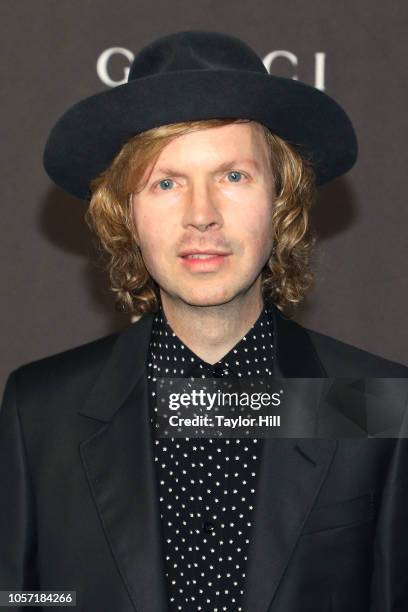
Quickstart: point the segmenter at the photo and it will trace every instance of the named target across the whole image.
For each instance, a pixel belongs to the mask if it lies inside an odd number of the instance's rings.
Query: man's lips
[[[179,256],[182,257],[186,257],[190,255],[223,255],[225,256],[231,254],[228,252],[216,250],[209,249],[207,250],[186,250],[181,252]]]
[[[191,270],[197,270],[201,271],[212,270],[217,268],[225,262],[231,254],[205,253],[201,253],[209,256],[205,257],[193,257],[188,255],[180,257],[180,259],[184,266]]]

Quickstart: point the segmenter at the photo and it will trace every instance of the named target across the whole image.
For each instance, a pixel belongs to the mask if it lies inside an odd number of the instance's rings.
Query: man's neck
[[[225,304],[214,306],[192,306],[180,300],[175,301],[161,292],[161,300],[164,313],[171,328],[184,344],[201,359],[208,363],[213,364],[221,359],[239,342],[260,316],[264,305],[262,295],[237,298]]]

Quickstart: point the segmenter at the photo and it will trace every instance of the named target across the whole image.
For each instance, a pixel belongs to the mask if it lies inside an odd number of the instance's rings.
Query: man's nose
[[[190,225],[196,227],[201,231],[210,225],[214,224],[222,225],[222,217],[219,206],[219,201],[216,196],[215,191],[205,180],[193,182],[186,198],[185,207],[183,218],[183,225],[186,227]]]

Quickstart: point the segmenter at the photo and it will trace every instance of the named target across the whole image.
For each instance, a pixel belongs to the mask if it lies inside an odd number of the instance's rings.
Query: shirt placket
[[[197,538],[199,542],[198,593],[202,612],[208,612],[221,611],[225,602],[223,596],[223,589],[225,585],[225,573],[219,570],[219,556],[224,548],[219,544],[222,540],[221,527],[222,518],[221,513],[221,493],[217,486],[217,474],[215,473],[217,461],[217,448],[225,449],[224,439],[215,438],[197,438],[199,453],[199,462],[201,474],[199,509],[199,526],[197,532]],[[205,373],[205,378],[223,378],[228,372],[222,364],[217,364],[210,369],[206,368]],[[222,578],[222,582],[216,578],[219,574]]]

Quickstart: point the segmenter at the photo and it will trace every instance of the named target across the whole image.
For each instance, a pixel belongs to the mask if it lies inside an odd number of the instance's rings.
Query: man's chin
[[[229,292],[224,288],[218,291],[188,291],[182,292],[175,296],[179,300],[190,306],[203,307],[219,306],[231,302],[236,297],[236,293],[232,291]]]

